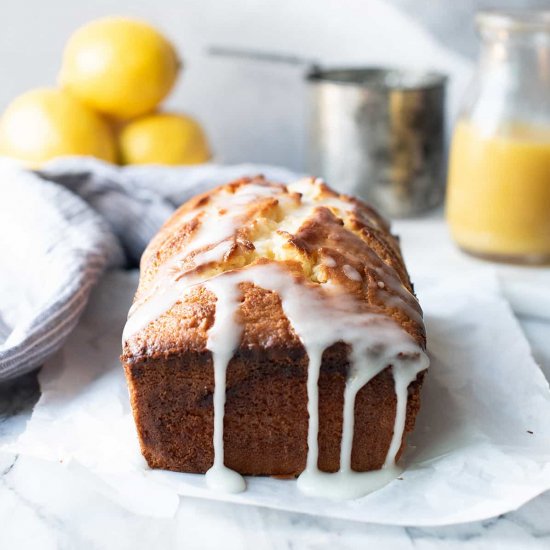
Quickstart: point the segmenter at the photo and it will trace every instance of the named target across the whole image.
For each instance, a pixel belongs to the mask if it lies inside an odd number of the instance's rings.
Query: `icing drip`
[[[205,287],[217,296],[215,321],[208,334],[207,348],[211,351],[214,370],[214,394],[213,398],[214,426],[213,444],[214,448],[214,464],[206,474],[206,482],[211,489],[234,493],[243,491],[246,487],[244,479],[240,474],[224,466],[224,444],[223,440],[224,428],[224,413],[226,397],[226,374],[228,365],[239,343],[242,331],[241,326],[235,319],[236,310],[238,306],[240,295],[238,285],[224,285],[221,277],[205,283]]]
[[[400,474],[401,470],[396,464],[396,457],[402,442],[405,427],[408,387],[416,378],[417,374],[428,367],[428,357],[422,351],[417,359],[410,360],[406,368],[398,358],[394,358],[394,362],[400,366],[391,368],[394,376],[397,403],[393,434],[383,467],[379,470],[363,472],[356,472],[351,469],[351,457],[353,444],[355,399],[358,391],[387,366],[384,361],[373,358],[365,364],[360,356],[352,358],[352,371],[348,376],[344,393],[344,404],[343,425],[339,471],[335,473],[328,473],[320,471],[317,466],[309,461],[309,450],[307,467],[298,479],[298,486],[302,492],[311,496],[324,497],[341,500],[361,497],[382,487],[390,482]],[[358,364],[366,367],[357,369]],[[309,433],[309,438],[313,439],[314,435]]]
[[[240,305],[239,283],[249,282],[278,294],[285,314],[304,347],[308,357],[308,452],[306,469],[298,479],[298,487],[307,494],[335,498],[354,498],[376,489],[391,481],[400,472],[395,466],[395,458],[401,444],[405,423],[408,386],[420,371],[428,367],[426,356],[410,336],[390,320],[377,314],[356,312],[355,304],[345,295],[324,295],[315,288],[297,284],[292,275],[275,263],[255,265],[243,270],[225,273],[205,283],[205,287],[217,296],[215,322],[209,332],[208,349],[212,350],[215,375],[214,412],[214,465],[207,474],[207,483],[211,488],[231,492],[244,490],[244,483],[238,474],[223,465],[223,419],[226,387],[225,383],[227,366],[239,342],[242,329],[234,317]],[[375,472],[355,472],[351,470],[351,455],[353,443],[355,398],[358,391],[380,372],[393,364],[397,402],[394,432],[383,469]],[[340,472],[328,475],[318,469],[318,379],[324,350],[341,340],[351,345],[350,367],[344,395],[344,414],[341,449]],[[328,316],[341,322],[325,323]]]
[[[130,310],[128,318],[123,331],[123,342],[128,340],[131,336],[137,333],[168,310],[179,300],[183,299],[185,295],[193,285],[203,282],[203,278],[190,276],[182,279],[178,282],[174,276],[162,278],[163,282],[167,283],[166,286],[159,286],[153,297],[138,301],[134,304]]]
[[[402,437],[405,427],[408,397],[408,386],[415,380],[418,373],[428,368],[429,364],[427,356],[423,353],[418,363],[401,361],[393,365],[392,370],[394,381],[396,397],[397,401],[396,406],[396,415],[394,423],[394,429],[390,445],[383,468],[388,468],[395,467],[397,454],[398,454],[402,441]]]
[[[308,400],[307,407],[309,419],[308,426],[308,435],[307,439],[308,445],[308,450],[306,466],[306,471],[311,471],[317,469],[318,455],[318,430],[319,426],[318,409],[318,384],[323,350],[318,347],[308,349],[308,367],[307,390]]]

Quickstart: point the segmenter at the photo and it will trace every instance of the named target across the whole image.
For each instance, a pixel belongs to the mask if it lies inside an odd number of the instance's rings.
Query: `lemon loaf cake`
[[[335,192],[319,179],[308,178],[286,185],[270,182],[259,176],[235,181],[186,202],[165,224],[142,255],[139,286],[124,329],[122,358],[142,452],[150,467],[183,472],[205,473],[209,487],[236,492],[245,487],[242,475],[299,476],[298,487],[308,494],[355,498],[383,485],[398,475],[397,462],[404,447],[406,434],[413,429],[424,372],[428,365],[422,314],[403,261],[397,238],[391,234],[388,223],[367,204]]]

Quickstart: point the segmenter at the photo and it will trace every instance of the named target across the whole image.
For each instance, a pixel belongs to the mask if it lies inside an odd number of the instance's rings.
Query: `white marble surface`
[[[548,549],[550,545],[550,493],[541,496],[515,512],[490,520],[457,526],[432,528],[390,527],[319,518],[256,507],[240,506],[190,498],[182,499],[176,517],[172,519],[152,519],[133,515],[100,495],[79,476],[66,470],[62,465],[4,455],[0,459],[1,484],[0,489],[0,548],[11,549],[39,548],[45,550],[62,548],[95,549],[179,548],[194,549],[259,549],[330,548],[355,549],[360,547],[414,549],[449,548]]]

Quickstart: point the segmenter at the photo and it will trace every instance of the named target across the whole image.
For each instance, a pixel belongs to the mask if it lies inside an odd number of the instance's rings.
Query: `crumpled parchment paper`
[[[123,373],[119,362],[121,331],[137,281],[137,273],[112,272],[106,276],[93,296],[85,315],[63,350],[40,372],[41,397],[24,432],[11,444],[4,443],[5,449],[59,461],[92,477],[97,488],[135,513],[166,517],[174,514],[180,494],[361,521],[400,525],[437,525],[479,520],[512,510],[550,487],[550,392],[547,381],[530,354],[529,345],[500,290],[496,277],[490,272],[472,272],[464,276],[446,279],[443,283],[417,287],[425,314],[432,363],[422,393],[422,407],[404,462],[406,469],[401,477],[379,491],[358,500],[341,502],[305,497],[297,491],[295,481],[248,477],[248,491],[235,495],[216,494],[206,488],[203,476],[149,470],[140,454]]]

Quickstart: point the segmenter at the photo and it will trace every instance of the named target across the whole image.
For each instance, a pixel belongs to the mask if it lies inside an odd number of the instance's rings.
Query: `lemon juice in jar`
[[[546,263],[550,261],[550,12],[483,12],[476,17],[483,43],[479,67],[455,129],[451,148],[447,202],[447,217],[453,238],[461,248],[467,252],[490,259],[527,263]]]

